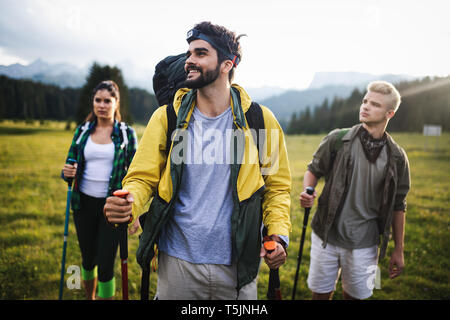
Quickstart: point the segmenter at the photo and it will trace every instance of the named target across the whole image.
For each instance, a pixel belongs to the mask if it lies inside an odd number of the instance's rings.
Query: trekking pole
[[[150,279],[151,267],[151,260],[149,263],[144,265],[141,269],[142,269],[141,280],[141,287],[140,292],[141,296],[141,300],[149,300]],[[139,218],[139,222],[142,228],[144,228],[146,216],[149,214],[147,213],[142,215]],[[157,257],[157,248],[155,251],[155,257]],[[156,269],[153,270],[156,271]]]
[[[149,300],[149,292],[150,280],[149,282],[150,276],[150,271],[151,273],[150,265],[143,268],[142,267],[141,284],[141,300]]]
[[[128,252],[128,237],[127,233],[128,229],[128,223],[124,223],[119,226],[120,238],[119,242],[120,246],[121,271],[122,285],[122,300],[128,300],[128,270],[127,266]],[[121,198],[125,198],[129,192],[125,190],[118,190],[113,193],[113,195]]]
[[[297,282],[298,280],[299,269],[300,267],[304,243],[306,230],[308,222],[308,220],[311,208],[305,208],[305,210],[303,222],[302,232],[300,244],[299,251],[297,259],[297,265],[294,283],[293,291],[292,296],[292,300],[295,300]],[[309,195],[313,195],[314,191],[314,187],[307,187],[305,192]]]
[[[269,278],[269,283],[268,287],[267,296],[268,300],[282,300],[282,297],[280,288],[279,269],[277,268],[275,269],[270,269]],[[264,247],[267,251],[270,254],[276,247],[276,241],[270,240],[272,241],[265,241],[264,243]]]
[[[61,271],[59,291],[59,300],[62,300],[63,294],[63,290],[65,270],[65,265],[67,245],[68,232],[68,228],[70,217],[70,207],[72,188],[73,178],[67,178],[68,189],[67,191],[66,210],[65,214],[64,237],[62,256],[61,267]],[[67,160],[70,165],[72,165],[77,162],[76,161],[76,160],[70,158]]]

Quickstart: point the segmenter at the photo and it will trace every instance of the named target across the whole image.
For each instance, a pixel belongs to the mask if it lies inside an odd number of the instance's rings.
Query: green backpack
[[[329,169],[331,170],[333,166],[333,164],[338,152],[343,145],[342,139],[346,133],[347,134],[349,132],[350,128],[346,128],[344,129],[340,129],[339,133],[337,135],[335,143],[334,143],[332,152],[331,152]]]

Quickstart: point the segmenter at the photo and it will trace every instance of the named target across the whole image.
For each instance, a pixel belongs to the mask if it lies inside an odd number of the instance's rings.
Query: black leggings
[[[119,242],[119,231],[111,227],[105,220],[103,213],[103,209],[106,199],[104,198],[95,198],[87,195],[80,192],[80,210],[74,211],[74,218],[82,259],[82,265],[85,270],[91,270],[98,266],[98,281],[105,282],[110,281],[114,275],[114,263]]]

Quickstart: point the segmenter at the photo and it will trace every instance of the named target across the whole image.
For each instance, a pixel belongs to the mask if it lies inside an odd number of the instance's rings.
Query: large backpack
[[[160,61],[156,66],[153,78],[153,87],[156,98],[160,106],[167,105],[173,101],[173,98],[177,90],[183,86],[186,78],[186,74],[184,68],[186,57],[185,53],[174,56],[169,56]]]

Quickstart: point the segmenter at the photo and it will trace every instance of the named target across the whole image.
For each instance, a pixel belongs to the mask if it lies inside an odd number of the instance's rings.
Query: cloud
[[[1,1],[2,13],[0,20],[1,35],[0,40],[0,46],[9,54],[18,56],[28,60],[33,60],[38,57],[51,62],[58,62],[67,61],[77,64],[83,64],[93,60],[115,61],[119,57],[125,56],[133,45],[129,40],[133,38],[127,29],[120,23],[123,11],[116,5],[115,10],[105,6],[106,2],[77,2],[73,4],[68,2],[44,0],[38,1],[27,0],[22,2]]]
[[[206,20],[221,24],[238,33],[245,33],[249,36],[242,39],[243,59],[235,80],[255,86],[267,84],[285,87],[305,87],[316,71],[354,71],[375,73],[434,74],[450,73],[447,61],[450,54],[450,44],[448,40],[450,25],[446,16],[450,2],[431,0],[424,4],[407,1],[371,1],[341,0],[338,5],[334,0],[320,0],[308,2],[281,0],[277,2],[269,0],[229,0],[226,4],[208,0],[199,0],[188,4],[182,0],[160,1],[143,1],[131,0],[126,2],[98,0],[94,1],[24,0],[20,1],[0,0],[0,61],[10,61],[15,57],[21,61],[32,61],[39,58],[49,62],[67,62],[83,67],[95,61],[116,65],[120,63],[133,64],[136,70],[152,70],[158,61],[168,55],[181,53],[186,50],[185,32],[198,22]]]
[[[80,46],[81,40],[77,35],[68,29],[68,24],[62,20],[66,15],[66,8],[57,5],[53,6],[51,1],[31,1],[28,0],[18,3],[7,1],[9,5],[4,6],[5,1],[2,1],[2,14],[0,18],[0,29],[2,30],[0,38],[0,46],[6,49],[8,53],[18,56],[28,60],[33,60],[39,57],[49,61],[61,60],[66,57],[72,60],[77,61],[80,54],[83,54],[83,46]],[[62,52],[68,55],[61,55]]]

